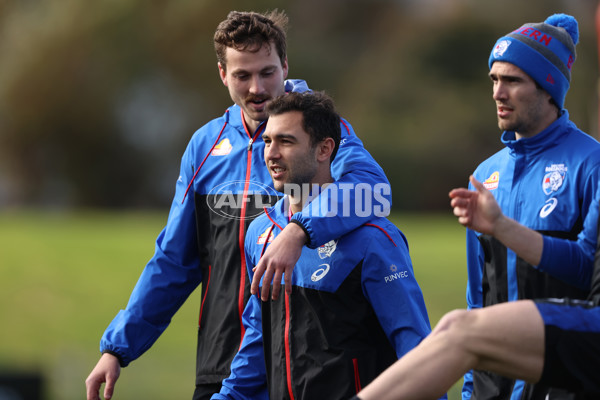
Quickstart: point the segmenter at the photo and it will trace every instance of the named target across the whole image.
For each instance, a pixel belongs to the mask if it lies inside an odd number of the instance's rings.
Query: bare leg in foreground
[[[442,395],[469,370],[474,369],[491,371],[511,378],[521,379],[530,382],[537,382],[541,376],[544,358],[544,328],[543,321],[534,303],[528,300],[500,304],[476,310],[455,310],[445,315],[430,335],[411,351],[385,371],[358,394],[361,400],[385,400],[400,399],[405,400],[428,399],[437,399]]]

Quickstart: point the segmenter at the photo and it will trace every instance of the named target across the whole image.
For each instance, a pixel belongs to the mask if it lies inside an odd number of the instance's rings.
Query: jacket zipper
[[[285,329],[284,333],[285,351],[286,374],[287,384],[288,393],[291,400],[295,399],[292,388],[291,368],[291,364],[290,333],[290,300],[289,296],[287,292],[285,292]]]
[[[361,383],[360,382],[360,378],[358,366],[358,361],[357,357],[352,359],[353,364],[355,383],[355,387],[356,393],[359,393],[362,389]]]
[[[247,149],[247,156],[246,173],[242,201],[242,207],[240,217],[240,221],[238,239],[238,244],[240,252],[241,267],[240,282],[238,294],[238,313],[240,324],[241,335],[240,338],[240,348],[242,343],[245,332],[242,317],[245,305],[244,302],[244,297],[246,278],[246,264],[244,248],[245,234],[245,221],[247,205],[247,198],[250,178],[251,174],[252,152],[252,144],[257,139],[264,128],[265,124],[263,123],[258,127],[253,137],[249,131],[244,118],[243,110],[241,110],[241,118],[245,131],[249,138]]]
[[[198,329],[202,328],[201,327],[201,319],[205,302],[208,293],[208,289],[210,284],[211,273],[212,267],[210,264],[208,267],[208,277],[205,290],[204,291],[204,298],[202,299],[199,316],[198,321]]]

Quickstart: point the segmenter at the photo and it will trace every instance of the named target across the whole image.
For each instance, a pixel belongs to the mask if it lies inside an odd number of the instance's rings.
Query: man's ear
[[[320,162],[329,161],[332,153],[335,147],[335,142],[332,137],[328,137],[321,141],[318,146],[317,159]]]
[[[287,78],[289,69],[287,56],[282,65],[283,74],[283,78],[284,80]]]
[[[227,80],[227,76],[225,66],[223,66],[219,61],[218,64],[218,68],[220,77],[222,81],[225,86],[228,86]]]

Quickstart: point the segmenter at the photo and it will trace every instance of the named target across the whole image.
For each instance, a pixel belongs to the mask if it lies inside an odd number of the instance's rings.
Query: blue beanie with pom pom
[[[564,107],[564,100],[570,84],[571,74],[571,68],[576,58],[575,47],[579,39],[578,23],[574,17],[564,14],[554,14],[546,19],[543,23],[528,23],[499,39],[494,46],[488,62],[490,70],[494,61],[504,61],[515,65],[526,73],[545,90],[549,93],[560,109]]]

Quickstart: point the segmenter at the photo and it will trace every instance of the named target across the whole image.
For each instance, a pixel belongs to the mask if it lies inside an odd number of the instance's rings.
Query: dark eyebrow
[[[250,73],[247,70],[240,68],[233,70],[231,72],[232,75],[246,74]]]
[[[231,73],[233,75],[248,74],[252,73],[251,72],[243,68],[237,68],[239,69],[232,70]],[[277,68],[277,64],[272,64],[266,66],[259,70],[259,73],[263,73],[267,71],[268,70],[272,70]]]
[[[524,79],[522,76],[515,74],[503,74],[491,73],[491,71],[488,75],[491,79],[495,79],[507,81],[523,80]]]
[[[272,139],[276,138],[279,139],[287,139],[295,141],[297,140],[295,136],[290,134],[282,133],[277,133],[269,135],[265,132],[262,136],[264,141],[265,138],[271,138],[271,136],[273,137]]]

